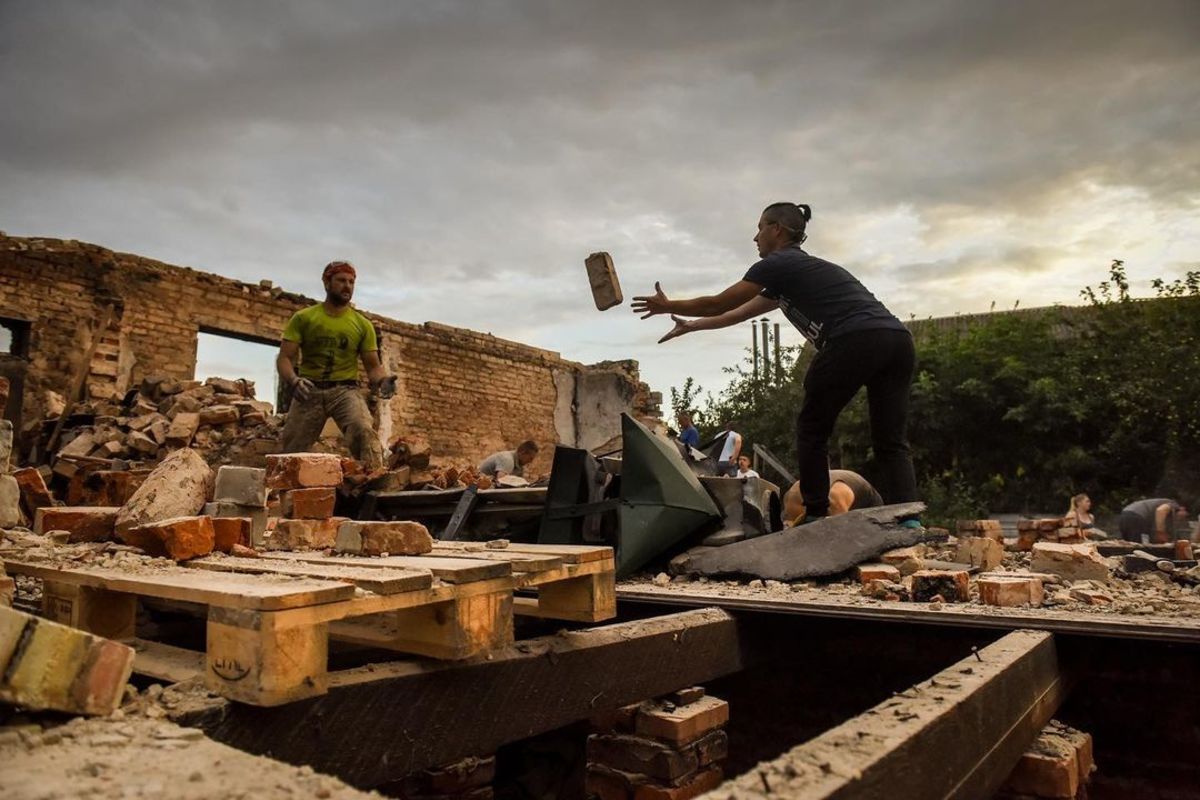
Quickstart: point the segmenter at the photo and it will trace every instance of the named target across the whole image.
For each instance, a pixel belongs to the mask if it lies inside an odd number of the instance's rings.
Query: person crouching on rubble
[[[482,475],[486,475],[495,480],[511,475],[516,477],[527,478],[525,471],[527,466],[535,460],[539,450],[538,445],[533,440],[527,440],[519,444],[515,450],[507,451],[499,451],[491,454],[477,466],[477,471]]]
[[[874,508],[885,504],[879,493],[865,477],[853,471],[837,469],[829,471],[829,516],[835,516],[853,509]],[[801,481],[796,481],[785,493],[783,499],[783,517],[786,525],[790,527],[798,524],[806,518],[806,508],[801,491]]]
[[[350,305],[356,278],[355,268],[346,261],[333,261],[325,267],[322,277],[326,294],[325,300],[295,313],[285,327],[276,364],[280,378],[292,391],[292,400],[281,435],[282,452],[305,452],[317,441],[328,417],[332,417],[347,439],[347,444],[353,455],[372,472],[384,466],[383,448],[373,426],[372,417],[358,385],[358,362],[360,358],[366,369],[370,388],[385,399],[395,395],[395,378],[387,375],[380,359],[377,335],[370,321]]]
[[[801,248],[812,213],[808,205],[785,202],[771,204],[762,212],[754,238],[760,258],[739,281],[716,295],[670,301],[657,282],[654,295],[634,297],[633,311],[646,317],[670,313],[675,324],[660,343],[694,331],[727,328],[779,308],[818,351],[804,378],[805,395],[796,423],[797,458],[807,522],[829,515],[828,442],[838,416],[862,386],[867,389],[873,450],[885,478],[883,497],[891,504],[916,500],[915,476],[906,436],[909,395],[916,357],[911,335],[896,317],[844,268],[811,255]],[[905,526],[920,527],[917,519],[904,519]]]

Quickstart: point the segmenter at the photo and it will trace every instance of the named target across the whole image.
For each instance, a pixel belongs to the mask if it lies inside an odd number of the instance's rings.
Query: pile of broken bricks
[[[881,600],[939,603],[963,603],[975,601],[986,606],[1011,607],[1036,607],[1074,603],[1090,606],[1104,606],[1114,603],[1114,589],[1122,589],[1130,576],[1123,561],[1101,557],[1095,545],[1078,534],[1078,530],[1043,520],[1029,521],[1012,552],[1006,551],[1000,522],[992,520],[959,522],[957,538],[949,543],[950,552],[937,553],[953,559],[948,563],[938,560],[929,565],[927,544],[885,552],[878,563],[860,565],[855,571],[864,595]],[[1187,594],[1189,572],[1179,571],[1180,591]],[[1051,532],[1052,540],[1031,539],[1030,533]]]
[[[130,492],[136,488],[137,479],[174,450],[192,446],[211,463],[230,461],[238,454],[253,460],[275,450],[281,418],[274,415],[272,403],[254,399],[254,382],[213,377],[202,382],[150,377],[143,380],[137,392],[122,398],[111,397],[74,407],[72,418],[89,420],[86,424],[64,429],[54,454],[53,473],[70,482],[68,503],[92,502],[97,492],[116,499],[123,487]],[[132,478],[87,478],[93,472],[134,473]]]
[[[263,550],[326,550],[365,555],[409,555],[430,552],[433,540],[424,526],[413,522],[359,522],[335,515],[339,487],[343,487],[347,472],[359,471],[356,463],[332,454],[314,453],[268,455],[266,468],[221,466],[214,472],[195,450],[183,447],[162,460],[122,506],[46,506],[45,484],[36,483],[22,497],[34,510],[33,538],[21,540],[65,545],[112,542],[119,547],[153,557],[184,561],[218,552],[251,557]]]
[[[592,719],[587,746],[587,794],[602,800],[687,800],[717,787],[724,778],[723,763],[728,754],[729,740],[724,728],[729,718],[728,702],[706,695],[702,687],[691,687],[653,701],[628,706]]]

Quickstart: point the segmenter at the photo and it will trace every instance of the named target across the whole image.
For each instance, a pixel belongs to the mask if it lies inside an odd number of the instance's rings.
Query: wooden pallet
[[[609,548],[551,548],[547,550],[475,553],[463,548],[442,548],[428,556],[375,558],[323,556],[319,553],[272,553],[263,558],[208,557],[173,566],[136,571],[22,561],[19,554],[2,556],[7,571],[43,579],[43,615],[110,638],[133,639],[139,597],[198,604],[207,608],[206,683],[225,697],[257,705],[275,705],[326,692],[329,638],[443,659],[465,659],[513,643],[513,612],[593,622],[616,616],[612,553]],[[172,665],[170,675],[179,674],[178,663],[191,663],[186,650],[141,642],[138,661],[153,675]],[[537,597],[514,598],[514,591],[536,590]]]

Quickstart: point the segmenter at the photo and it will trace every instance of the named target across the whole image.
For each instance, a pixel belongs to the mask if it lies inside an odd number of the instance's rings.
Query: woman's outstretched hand
[[[642,296],[634,297],[632,304],[633,313],[644,314],[641,318],[645,319],[658,314],[667,313],[669,301],[663,291],[659,282],[655,282],[655,294],[651,296]]]
[[[675,324],[674,328],[661,338],[658,343],[663,343],[669,340],[690,332],[694,329],[689,326],[690,320],[674,314],[671,317]]]

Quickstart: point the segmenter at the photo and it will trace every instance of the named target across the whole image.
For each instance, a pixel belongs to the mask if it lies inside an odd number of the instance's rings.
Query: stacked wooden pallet
[[[466,659],[512,643],[514,613],[593,623],[615,616],[615,572],[611,547],[519,545],[493,550],[460,543],[438,543],[433,552],[423,556],[362,557],[328,556],[318,552],[275,552],[258,559],[214,556],[188,561],[185,565],[126,570],[22,560],[19,552],[2,555],[8,572],[41,578],[44,582],[43,613],[50,618],[111,638],[133,641],[140,654],[134,669],[165,677],[197,655],[158,643],[134,640],[138,598],[156,598],[207,606],[207,646],[203,657],[207,686],[227,697],[254,705],[275,705],[326,692],[329,676],[327,666],[329,638],[442,659]]]

